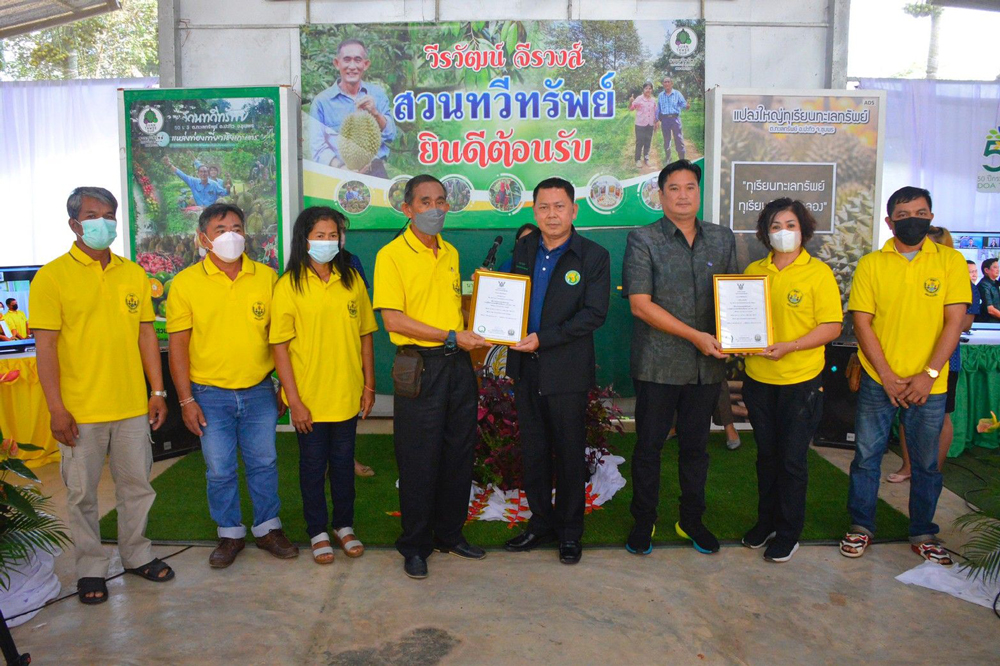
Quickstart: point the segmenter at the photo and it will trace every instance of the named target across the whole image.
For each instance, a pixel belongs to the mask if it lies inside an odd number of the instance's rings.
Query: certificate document
[[[474,275],[474,283],[470,315],[470,329],[493,344],[514,345],[526,336],[530,293],[530,280],[529,276],[478,270]]]
[[[716,307],[717,338],[722,346],[722,351],[726,353],[755,353],[761,351],[773,342],[773,336],[768,277],[759,275],[755,276],[739,275],[714,275]]]

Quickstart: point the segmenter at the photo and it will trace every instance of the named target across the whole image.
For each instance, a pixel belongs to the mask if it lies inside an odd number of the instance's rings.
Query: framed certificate
[[[723,353],[758,353],[774,342],[768,275],[714,275],[714,284],[716,315],[716,336],[721,344]]]
[[[526,336],[531,286],[530,276],[477,270],[474,275],[469,329],[492,343],[509,346],[517,343]]]

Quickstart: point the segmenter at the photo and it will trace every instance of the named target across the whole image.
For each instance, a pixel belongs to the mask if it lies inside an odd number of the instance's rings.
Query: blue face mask
[[[100,218],[80,221],[83,231],[82,240],[85,245],[93,250],[100,251],[107,249],[114,241],[117,237],[117,221]]]
[[[317,262],[322,264],[326,264],[330,262],[336,257],[339,252],[340,246],[339,240],[323,241],[325,240],[308,240],[309,247],[308,253],[311,258]]]

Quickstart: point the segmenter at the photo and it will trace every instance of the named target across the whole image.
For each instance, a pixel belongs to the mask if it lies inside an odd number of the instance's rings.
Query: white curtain
[[[1000,127],[1000,83],[894,79],[860,79],[860,89],[887,90],[885,156],[883,166],[883,203],[898,188],[908,184],[922,187],[931,191],[936,224],[958,231],[1000,231],[1000,194],[977,193],[977,177],[984,163],[995,164],[996,158],[987,161],[983,155],[988,131]],[[884,238],[889,236],[883,223]]]
[[[119,199],[119,236],[112,250],[123,254],[127,215],[122,203],[119,152],[117,94],[119,88],[156,87],[158,78],[142,78],[0,83],[0,200],[3,204],[0,220],[0,266],[45,263],[68,250],[73,238],[67,224],[66,199],[74,187],[88,185],[105,187]]]

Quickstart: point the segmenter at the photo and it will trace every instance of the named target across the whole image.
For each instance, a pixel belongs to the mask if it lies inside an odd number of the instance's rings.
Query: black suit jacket
[[[593,334],[605,321],[609,305],[610,291],[609,253],[605,248],[581,236],[574,229],[568,249],[560,258],[552,275],[545,295],[538,338],[540,392],[544,395],[587,391],[596,384],[596,364]],[[517,241],[512,260],[512,273],[532,276],[541,235],[538,230]],[[517,382],[520,377],[520,366],[524,352],[509,351],[507,362],[507,375]],[[579,274],[579,280],[565,278],[572,270]]]

